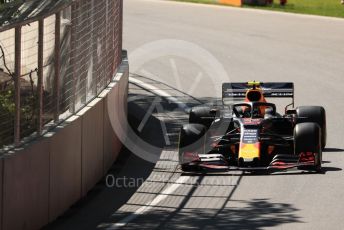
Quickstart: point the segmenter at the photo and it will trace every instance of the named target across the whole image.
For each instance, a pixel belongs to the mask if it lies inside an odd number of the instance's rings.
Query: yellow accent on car
[[[248,86],[254,86],[259,87],[261,83],[259,82],[253,81],[249,81],[247,82]]]
[[[260,157],[260,151],[259,146],[258,148],[256,144],[241,144],[239,152],[239,159],[240,157],[245,158],[251,158]]]

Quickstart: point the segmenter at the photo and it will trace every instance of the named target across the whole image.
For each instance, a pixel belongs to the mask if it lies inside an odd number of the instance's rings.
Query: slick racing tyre
[[[197,154],[202,154],[204,150],[204,145],[206,128],[204,125],[198,124],[187,124],[182,127],[180,131],[179,142],[179,162],[181,165],[183,171],[191,171],[197,169],[197,166],[195,165],[190,164],[192,160],[190,157],[186,160],[185,154],[195,154],[195,159],[197,156]]]
[[[296,109],[297,119],[297,123],[312,122],[314,122],[318,124],[321,129],[321,139],[322,149],[324,149],[326,145],[327,134],[326,125],[326,113],[324,108],[320,106],[301,106]]]
[[[199,124],[203,125],[207,128],[209,128],[213,121],[214,121],[215,115],[211,114],[211,110],[210,107],[204,106],[200,106],[202,107],[193,107],[190,112],[189,117],[189,123],[192,124]]]
[[[315,154],[315,165],[310,167],[308,169],[312,170],[319,172],[321,171],[322,156],[321,139],[321,129],[317,123],[311,122],[307,122],[305,123],[301,123],[296,125],[294,131],[294,143],[295,153],[296,155],[300,155],[302,153],[306,153],[310,152]]]

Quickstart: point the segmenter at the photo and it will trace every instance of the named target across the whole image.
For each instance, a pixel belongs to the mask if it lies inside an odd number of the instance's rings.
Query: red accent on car
[[[184,153],[183,157],[185,162],[188,162],[199,161],[200,159],[197,152],[184,152]]]
[[[228,166],[224,165],[220,165],[208,164],[200,164],[199,166],[204,168],[213,169],[228,169]]]
[[[216,148],[219,147],[218,143],[212,143],[211,146],[212,148]]]
[[[317,153],[309,152],[302,152],[300,155],[299,162],[302,163],[309,163],[313,162],[314,164],[315,160],[315,154]]]
[[[274,166],[285,166],[287,163],[281,161],[277,161],[271,164]]]
[[[258,118],[244,118],[243,121],[244,125],[259,125],[263,120],[264,119]]]

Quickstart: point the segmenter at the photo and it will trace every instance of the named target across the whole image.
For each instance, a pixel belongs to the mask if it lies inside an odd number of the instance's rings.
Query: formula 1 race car
[[[189,115],[189,124],[183,125],[180,131],[179,144],[179,162],[183,171],[192,171],[202,169],[220,169],[224,170],[237,169],[247,171],[254,171],[265,170],[270,172],[295,168],[304,170],[320,172],[322,161],[322,151],[326,144],[326,120],[325,109],[320,106],[301,106],[294,109],[294,84],[289,82],[272,82],[268,83],[252,82],[245,83],[223,83],[222,88],[222,96],[223,106],[211,108],[206,106],[192,108]],[[265,98],[292,98],[292,103],[286,106],[284,115],[277,113],[275,104],[267,102]],[[291,105],[293,109],[288,109]]]

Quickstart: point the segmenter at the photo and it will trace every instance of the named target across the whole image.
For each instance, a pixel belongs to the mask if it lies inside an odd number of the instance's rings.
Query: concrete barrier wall
[[[82,179],[82,196],[85,196],[88,191],[97,183],[104,173],[103,164],[104,154],[98,154],[104,152],[103,140],[104,138],[104,128],[103,124],[104,110],[104,100],[100,98],[93,101],[87,108],[79,113],[82,118],[82,162]],[[120,142],[118,145],[120,146]]]
[[[49,216],[49,182],[50,148],[49,140],[43,138],[15,153],[11,156],[3,159],[4,164],[3,177],[3,208],[2,212],[3,216],[3,229],[36,229],[48,222]]]
[[[128,82],[128,65],[125,60],[110,85],[94,100],[78,113],[67,120],[61,125],[34,142],[3,157],[0,161],[0,229],[37,229],[54,220],[68,209],[74,203],[86,194],[106,173],[117,157],[122,146],[120,139],[125,138],[126,122]],[[120,121],[122,127],[117,135],[113,128],[113,120]]]
[[[2,210],[3,204],[3,173],[4,175],[3,170],[3,159],[0,159],[0,229],[2,229],[3,223],[2,218],[3,220],[3,214]]]
[[[125,140],[127,131],[127,102],[128,86],[129,70],[128,63],[126,59],[124,59],[122,64],[119,69],[117,76],[115,76],[114,81],[110,86],[121,90],[112,90],[105,99],[104,102],[105,111],[104,114],[104,129],[104,172],[108,171],[111,166],[113,161],[117,158],[119,151],[118,147],[121,146],[118,144]],[[110,109],[111,105],[115,105],[115,110]]]
[[[108,107],[109,104],[114,105],[115,108],[118,108],[118,94],[119,84],[114,82],[110,85],[115,89],[110,92],[109,91],[108,97],[105,98],[104,103],[104,117],[103,121],[104,129],[104,155],[103,164],[104,174],[111,167],[112,163],[117,156],[121,147],[120,147],[119,143],[121,143],[119,138],[111,127],[111,118],[115,116],[116,116],[116,110],[110,110]]]
[[[51,133],[50,142],[50,180],[49,219],[54,220],[72,204],[81,198],[81,164],[82,130],[82,120],[79,116],[74,116],[67,121],[65,126],[57,128],[55,133]]]

